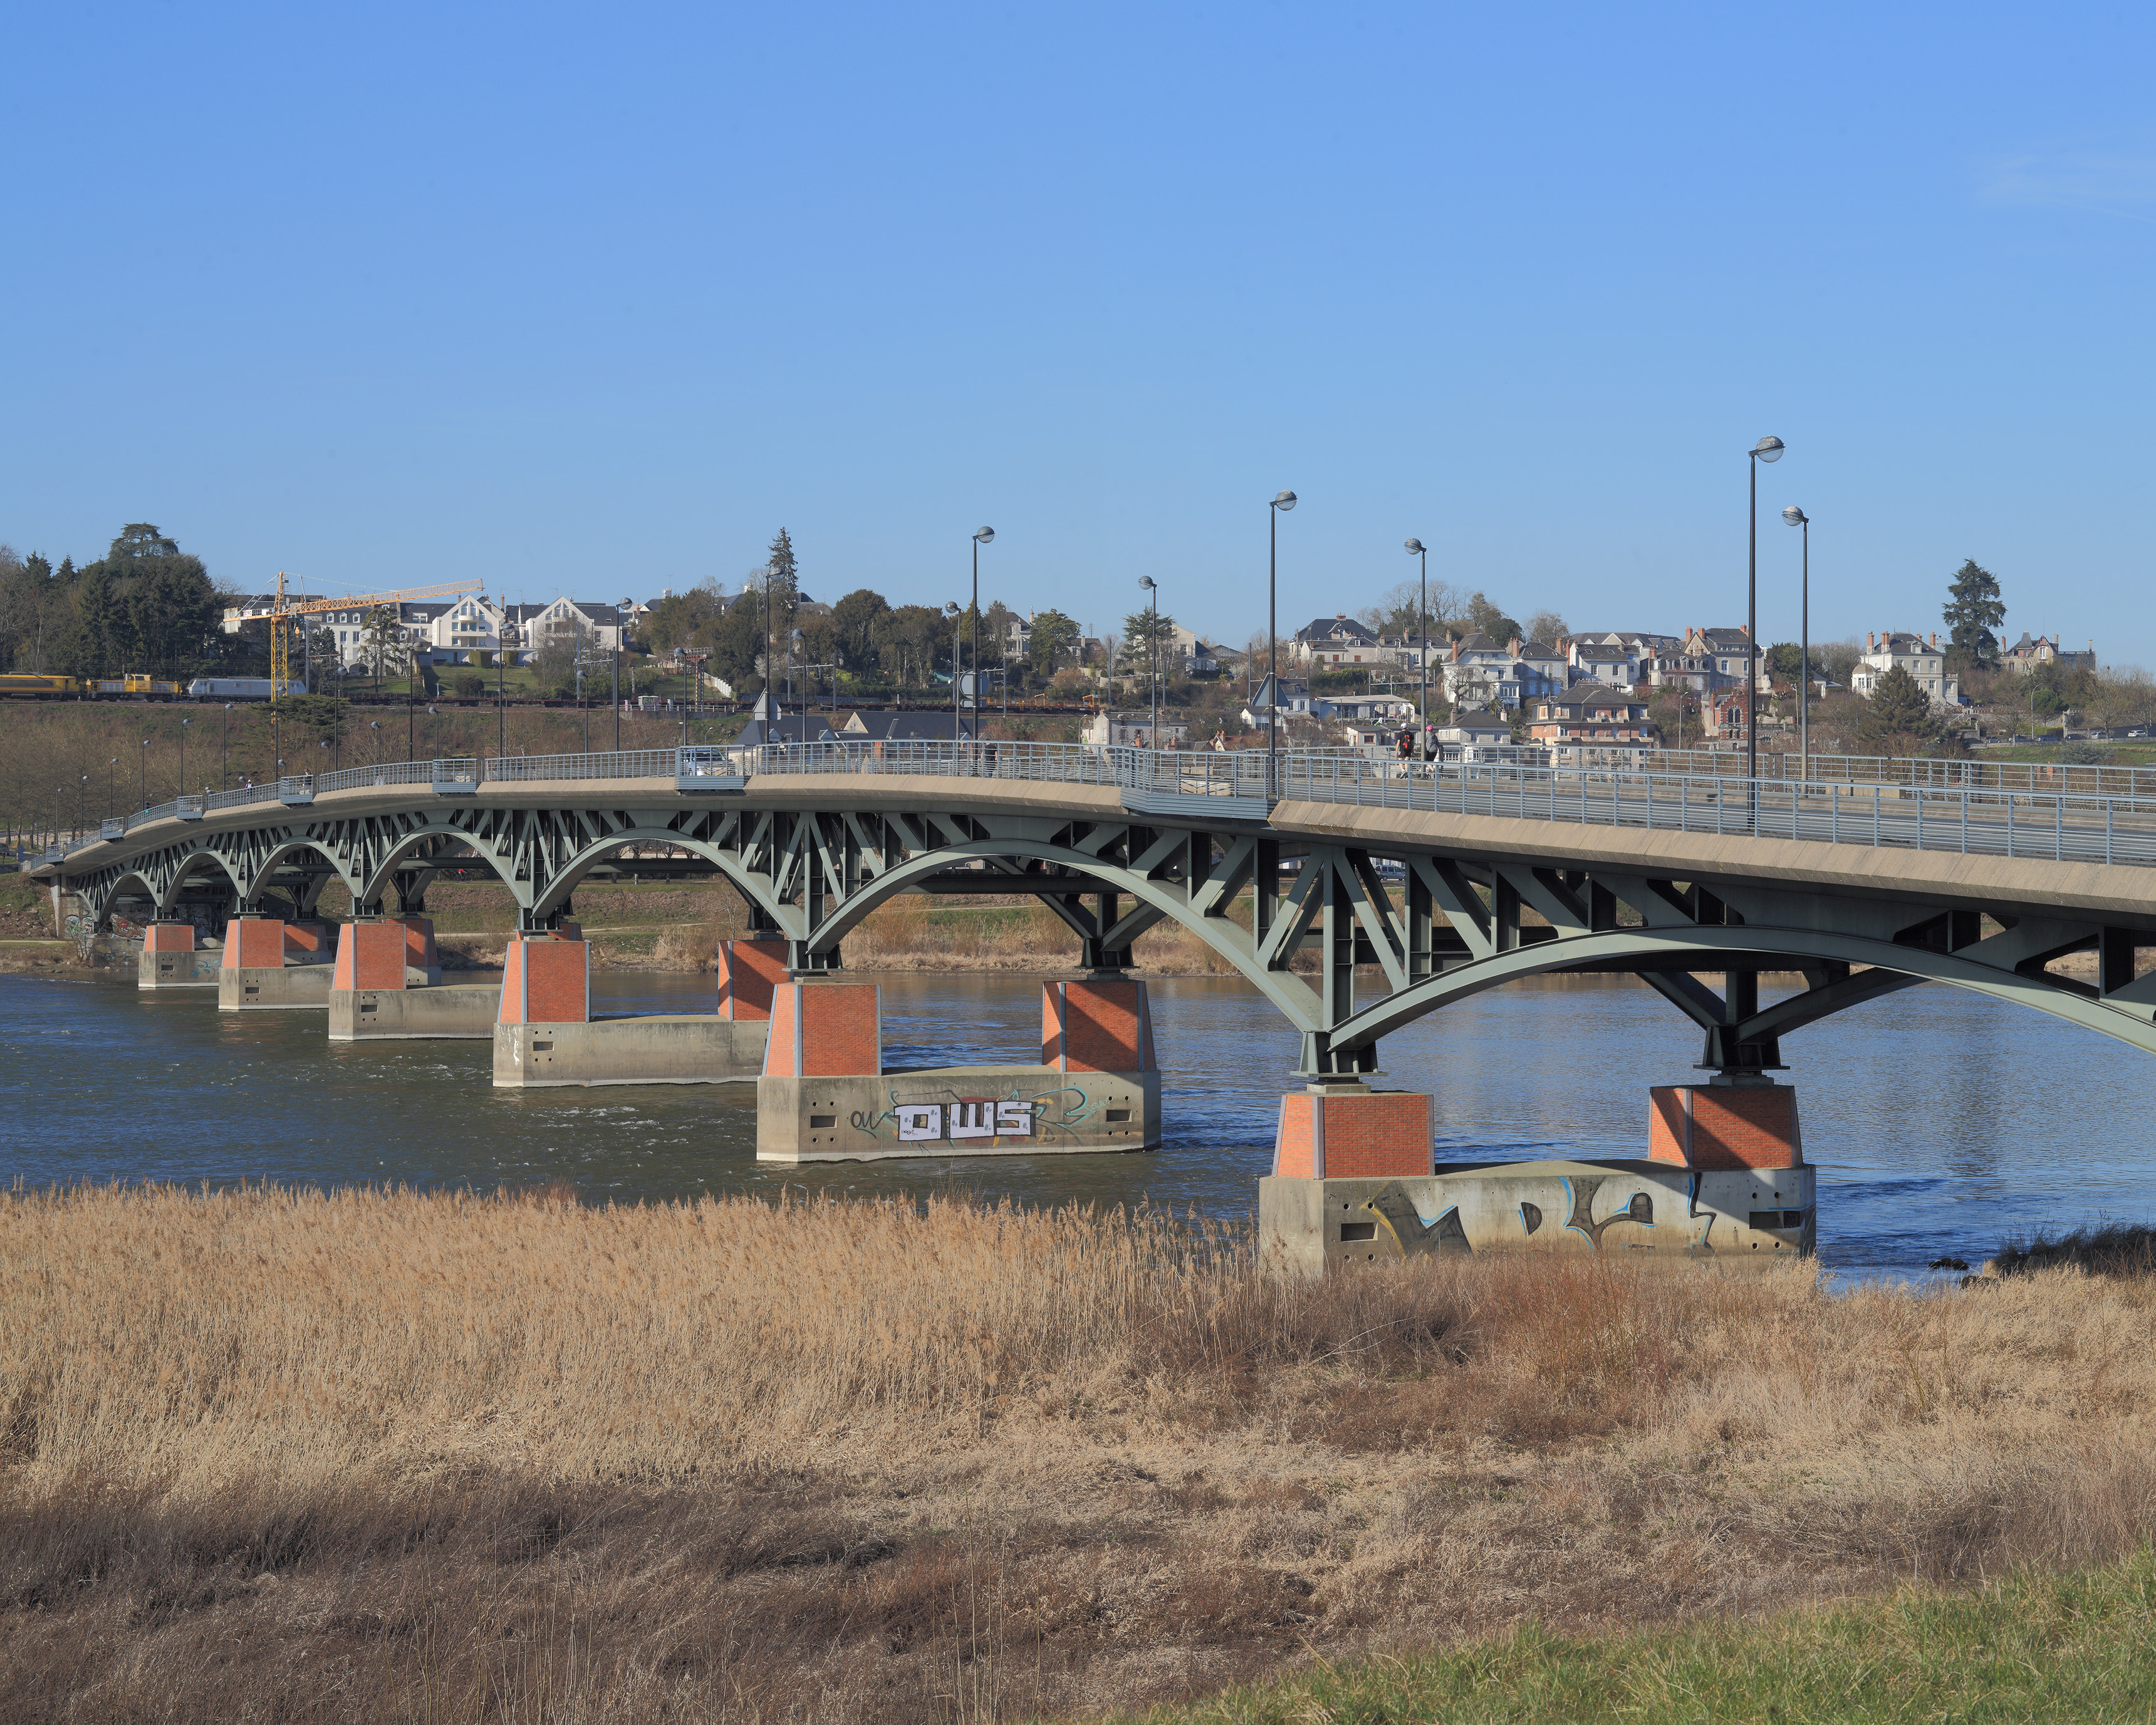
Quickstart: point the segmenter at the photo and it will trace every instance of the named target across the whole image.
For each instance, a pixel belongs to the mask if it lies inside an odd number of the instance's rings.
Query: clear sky
[[[1432,547],[1431,574],[1593,629],[1742,620],[1747,449],[1764,432],[1789,444],[1760,491],[1763,635],[1794,637],[1798,538],[1777,516],[1793,501],[1814,516],[1814,636],[1937,626],[1948,577],[1973,555],[2004,583],[2009,626],[2096,640],[2107,661],[2155,663],[2148,443],[2156,288],[2156,11],[2134,6],[1165,7],[10,7],[1,30],[9,113],[0,157],[9,259],[0,277],[0,536],[23,550],[95,557],[126,520],[154,521],[236,586],[290,570],[318,584],[393,585],[473,576],[514,598],[647,596],[711,576],[734,588],[783,524],[816,598],[871,584],[895,602],[963,598],[970,531],[993,523],[983,594],[1109,624],[1157,577],[1165,609],[1238,644],[1265,619],[1267,498],[1288,486],[1303,504],[1280,525],[1281,625],[1364,603],[1412,572],[1406,536]]]

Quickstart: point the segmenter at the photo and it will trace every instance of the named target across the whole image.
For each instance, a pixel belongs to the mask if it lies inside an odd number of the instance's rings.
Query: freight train
[[[0,674],[0,696],[73,700],[140,699],[157,701],[192,700],[270,700],[273,685],[269,678],[198,678],[184,685],[177,681],[133,675],[114,678],[82,678],[44,675]],[[305,684],[296,680],[288,685],[287,694],[305,694]]]

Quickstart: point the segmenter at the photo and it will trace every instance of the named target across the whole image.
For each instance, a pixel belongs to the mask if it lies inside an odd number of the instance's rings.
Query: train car
[[[157,699],[180,698],[186,691],[179,683],[142,675],[126,675],[122,677],[86,680],[86,692],[96,698],[125,697]]]
[[[81,680],[64,676],[19,674],[0,675],[0,696],[57,699],[80,698],[85,691]]]
[[[236,700],[270,700],[275,690],[271,678],[197,678],[187,686],[187,694],[193,699]],[[307,692],[304,681],[297,679],[288,681],[286,693],[300,696]]]

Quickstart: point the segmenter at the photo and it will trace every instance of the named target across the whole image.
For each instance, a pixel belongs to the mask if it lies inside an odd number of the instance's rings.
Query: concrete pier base
[[[316,934],[319,925],[290,925],[275,917],[238,916],[227,922],[217,984],[219,1010],[280,1009],[326,1009],[332,978],[332,965],[316,957],[322,945]]]
[[[497,1087],[521,1088],[664,1084],[699,1084],[754,1081],[762,1065],[768,1026],[696,1014],[652,1016],[572,1023],[496,1024],[492,1027],[494,1045],[493,1084]]]
[[[1045,985],[1041,1061],[966,1067],[885,1070],[881,1060],[879,989],[874,985],[827,981],[782,983],[773,991],[770,1044],[758,1086],[757,1160],[774,1163],[1142,1151],[1158,1147],[1161,1127],[1161,1096],[1144,983],[1119,976]]]
[[[198,949],[194,926],[187,922],[160,922],[151,924],[145,931],[144,946],[138,962],[138,986],[145,991],[184,990],[203,992],[217,988],[222,953]]]
[[[328,964],[309,964],[288,967],[229,967],[219,968],[217,981],[219,1010],[275,1009],[326,1009],[333,968]]]
[[[1815,1170],[1804,1164],[1794,1089],[1757,1079],[1652,1090],[1647,1157],[1432,1166],[1427,1097],[1364,1091],[1361,1086],[1312,1086],[1307,1096],[1285,1098],[1272,1174],[1259,1180],[1262,1249],[1282,1268],[1305,1275],[1418,1257],[1510,1251],[1622,1254],[1643,1260],[1753,1265],[1810,1255],[1817,1237]]]
[[[531,1088],[654,1084],[699,1084],[754,1081],[763,1066],[769,1023],[701,1014],[660,1015],[591,1019],[588,1007],[588,948],[581,939],[536,933],[510,942],[494,1024],[493,1085],[500,1088]]]
[[[485,983],[392,989],[333,988],[328,999],[330,1041],[387,1040],[488,1040],[495,1034],[500,993],[498,983]]]
[[[773,1163],[1132,1152],[1156,1148],[1160,1138],[1161,1098],[1158,1071],[1065,1073],[1046,1065],[925,1069],[828,1076],[765,1076],[757,1081],[757,1161]]]

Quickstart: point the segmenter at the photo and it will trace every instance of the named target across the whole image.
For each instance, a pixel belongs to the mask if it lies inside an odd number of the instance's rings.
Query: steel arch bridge
[[[1589,971],[1637,973],[1702,1029],[1704,1065],[1729,1070],[1779,1068],[1780,1038],[1835,1012],[1928,981],[2025,1005],[2156,1052],[2156,973],[2137,978],[2137,951],[2156,945],[2156,868],[2117,863],[1978,855],[1840,843],[1742,833],[1649,829],[1517,812],[1483,814],[1306,793],[1277,800],[1148,792],[1065,778],[938,773],[850,770],[744,774],[716,794],[663,778],[501,781],[445,795],[427,782],[331,790],[296,808],[259,801],[186,818],[151,819],[38,870],[104,926],[124,906],[157,914],[203,895],[250,910],[275,891],[305,914],[331,880],[343,883],[358,914],[421,906],[434,880],[485,878],[506,886],[527,929],[562,922],[583,881],[625,874],[721,875],[744,896],[754,927],[784,937],[797,973],[839,968],[844,937],[878,906],[901,892],[1033,895],[1068,925],[1085,968],[1126,968],[1138,936],[1166,920],[1192,931],[1300,1030],[1304,1072],[1314,1076],[1374,1072],[1382,1037],[1455,1000],[1531,974]],[[1758,975],[1801,972],[1804,991],[1762,1008]],[[2058,961],[2083,952],[2082,975]]]

